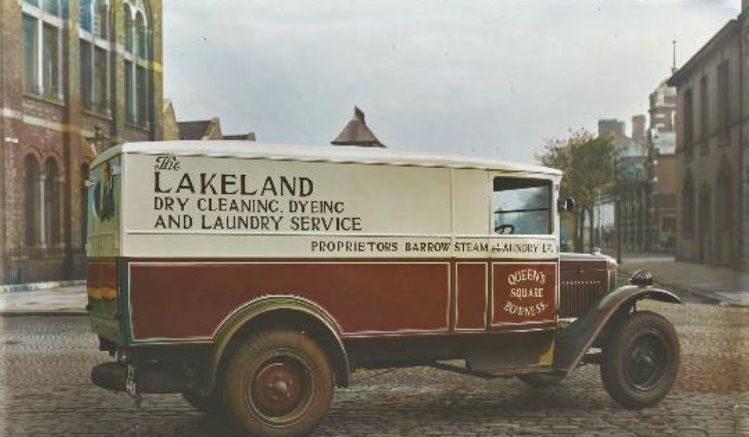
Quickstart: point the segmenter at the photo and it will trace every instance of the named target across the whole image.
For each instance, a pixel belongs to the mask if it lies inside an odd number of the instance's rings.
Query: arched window
[[[46,244],[51,247],[55,246],[60,243],[61,217],[61,188],[60,173],[56,161],[50,157],[45,164],[44,190],[45,236]]]
[[[110,30],[110,5],[109,0],[81,0],[80,4],[81,12],[80,29],[80,84],[82,105],[87,109],[105,114],[110,114],[110,80],[111,74],[110,63],[111,53]]]
[[[688,172],[684,180],[682,191],[682,209],[681,213],[682,235],[687,238],[693,237],[695,224],[695,197],[694,182],[691,173]]]
[[[85,249],[87,235],[88,213],[88,188],[86,184],[90,176],[90,170],[89,165],[84,163],[81,167],[80,173],[81,177],[80,194],[80,206],[81,228],[80,232],[81,234],[81,248]]]
[[[125,76],[125,96],[128,122],[144,126],[148,126],[150,104],[150,58],[151,54],[150,39],[151,24],[148,11],[143,0],[125,0],[123,7],[125,30],[125,54],[124,58]]]
[[[67,2],[63,3],[59,0],[24,0],[22,4],[24,49],[24,87],[26,92],[59,101],[63,101],[61,68],[62,54],[62,30],[64,26],[64,16],[63,7]]]
[[[25,159],[24,171],[24,214],[25,244],[30,247],[40,244],[40,218],[39,209],[40,203],[39,182],[40,178],[39,171],[39,166],[36,159],[31,155],[27,155]]]
[[[732,173],[730,167],[726,161],[723,161],[718,174],[715,187],[716,187],[715,200],[716,198],[716,213],[718,232],[727,234],[732,232],[734,210],[733,201]]]

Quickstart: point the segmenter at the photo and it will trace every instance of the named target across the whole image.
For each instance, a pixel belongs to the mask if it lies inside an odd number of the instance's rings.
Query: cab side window
[[[494,232],[498,234],[512,234],[535,235],[552,233],[551,182],[547,180],[509,177],[495,177],[493,181],[492,211]]]

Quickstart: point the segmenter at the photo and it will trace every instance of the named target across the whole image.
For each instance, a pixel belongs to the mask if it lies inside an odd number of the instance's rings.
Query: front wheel
[[[669,393],[676,379],[679,361],[679,341],[675,330],[671,323],[658,314],[647,311],[636,311],[625,316],[615,326],[603,349],[603,357],[600,370],[604,386],[611,397],[626,408],[641,408],[655,405]]]
[[[260,333],[248,339],[238,347],[229,362],[224,375],[224,397],[227,410],[234,422],[252,435],[258,435],[275,437],[305,435],[317,426],[327,412],[334,392],[334,379],[331,364],[323,349],[305,334],[289,330],[273,330]]]

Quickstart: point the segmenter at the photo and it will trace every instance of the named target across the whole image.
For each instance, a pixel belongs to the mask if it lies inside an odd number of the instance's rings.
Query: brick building
[[[747,149],[749,142],[749,70],[746,66],[749,48],[749,1],[744,0],[741,15],[731,20],[669,79],[668,84],[677,87],[676,150],[679,184],[677,188],[677,223],[676,256],[679,260],[747,268],[749,264],[748,249],[749,216],[747,212]]]
[[[0,283],[29,282],[83,277],[86,193],[84,182],[88,177],[88,168],[97,151],[116,142],[160,139],[162,135],[162,5],[160,0],[2,0],[0,8]]]

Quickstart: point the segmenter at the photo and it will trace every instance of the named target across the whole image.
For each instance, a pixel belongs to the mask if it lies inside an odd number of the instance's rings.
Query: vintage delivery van
[[[655,405],[672,389],[678,365],[680,343],[672,326],[662,316],[635,308],[643,298],[679,303],[675,294],[654,287],[647,272],[631,278],[631,284],[616,289],[616,263],[605,255],[559,254],[560,211],[572,206],[559,198],[560,171],[548,168],[444,154],[350,147],[325,147],[201,141],[123,144],[106,150],[92,165],[89,195],[88,256],[88,311],[101,348],[117,359],[94,367],[91,380],[102,388],[133,393],[182,393],[188,402],[208,413],[222,414],[252,435],[299,435],[311,431],[326,414],[335,386],[347,386],[351,372],[358,368],[426,365],[483,377],[517,376],[531,385],[553,385],[583,363],[599,364],[604,387],[623,406],[633,408]]]

